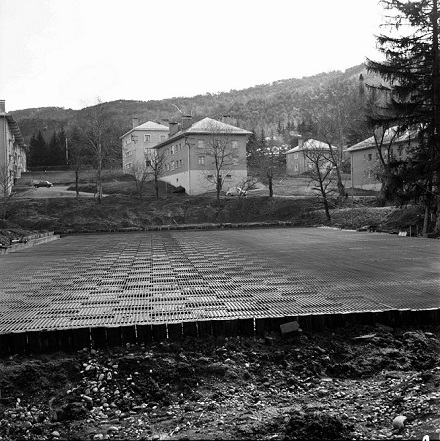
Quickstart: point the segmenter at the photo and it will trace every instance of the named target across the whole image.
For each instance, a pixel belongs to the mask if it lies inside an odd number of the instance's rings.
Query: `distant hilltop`
[[[179,97],[148,101],[128,100],[122,99],[105,103],[111,109],[113,117],[121,130],[130,129],[132,118],[137,117],[141,121],[158,121],[171,118],[179,118],[184,113],[195,116],[218,118],[225,114],[229,115],[236,121],[238,126],[250,130],[256,128],[263,129],[268,133],[275,131],[279,122],[286,124],[295,120],[299,114],[298,109],[306,96],[311,90],[320,85],[324,85],[330,81],[338,78],[345,79],[358,79],[361,73],[366,79],[368,77],[364,63],[345,70],[322,73],[307,77],[278,80],[268,84],[263,84],[240,90],[212,94],[208,93],[191,97]],[[68,130],[77,113],[82,111],[57,107],[44,107],[19,110],[10,112],[19,125],[21,132],[27,141],[40,130],[44,137],[49,139],[53,132],[61,129]]]

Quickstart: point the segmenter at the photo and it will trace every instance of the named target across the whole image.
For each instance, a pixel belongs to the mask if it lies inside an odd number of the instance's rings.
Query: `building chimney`
[[[230,115],[223,115],[222,117],[222,121],[223,123],[231,125],[232,123],[232,119]]]
[[[169,125],[169,137],[171,137],[178,132],[179,128],[178,123],[176,122],[171,122],[170,120]]]
[[[302,137],[298,137],[298,147],[300,148],[304,147],[303,146],[304,141]]]
[[[182,115],[181,125],[181,129],[184,130],[188,129],[192,124],[192,116],[188,115],[184,115],[183,117]]]
[[[136,117],[137,118],[133,117],[135,118],[132,118],[132,128],[135,128],[139,126],[139,118]]]
[[[0,100],[0,112],[1,112],[5,113],[6,112],[5,107],[5,100]]]

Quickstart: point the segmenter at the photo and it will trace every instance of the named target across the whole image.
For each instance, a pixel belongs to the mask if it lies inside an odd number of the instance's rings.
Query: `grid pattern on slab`
[[[440,242],[436,241],[379,234],[314,229],[154,232],[104,235],[74,236],[0,257],[0,333],[49,329],[64,329],[88,326],[169,323],[214,319],[273,317],[306,314],[436,308],[440,307]]]

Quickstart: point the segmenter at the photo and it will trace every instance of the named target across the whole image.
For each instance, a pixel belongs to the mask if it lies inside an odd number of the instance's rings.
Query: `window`
[[[132,155],[132,150],[129,150],[125,152],[125,156],[127,157]]]
[[[166,139],[166,135],[160,135],[160,142],[164,142]]]
[[[204,165],[204,158],[205,160],[204,156],[199,156],[198,159],[198,164],[200,165]]]
[[[298,152],[294,152],[294,156],[293,157],[294,159],[298,159]]]
[[[294,168],[296,172],[297,171],[299,170],[299,164],[295,164]]]
[[[238,141],[232,141],[232,147],[233,149],[237,149],[238,147]]]
[[[148,167],[152,165],[152,164],[151,160],[146,160],[146,166]]]
[[[175,165],[174,161],[171,161],[171,170],[174,170]]]
[[[231,174],[227,174],[225,178],[227,179],[225,180],[231,180],[232,179],[232,175]]]
[[[238,159],[237,157],[233,157],[232,160],[232,165],[237,166],[238,164]]]
[[[203,149],[204,147],[204,141],[202,140],[198,140],[197,143],[197,145],[199,149]]]
[[[125,140],[125,145],[127,145],[131,143],[131,136]]]
[[[129,169],[130,168],[131,168],[132,163],[130,162],[129,164],[128,162],[125,166],[125,168]]]
[[[213,178],[214,178],[212,174],[208,175],[207,176],[208,181],[209,180],[213,180]]]
[[[151,140],[151,135],[149,134],[145,134],[144,137],[144,142],[150,142]]]
[[[170,154],[173,155],[174,155],[174,146],[171,146]]]
[[[372,154],[368,154],[368,161],[371,161],[372,159]]]

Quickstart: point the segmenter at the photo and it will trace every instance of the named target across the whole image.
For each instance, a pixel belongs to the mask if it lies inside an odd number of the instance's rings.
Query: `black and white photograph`
[[[440,440],[440,0],[183,0],[0,0],[0,441],[195,440]]]

